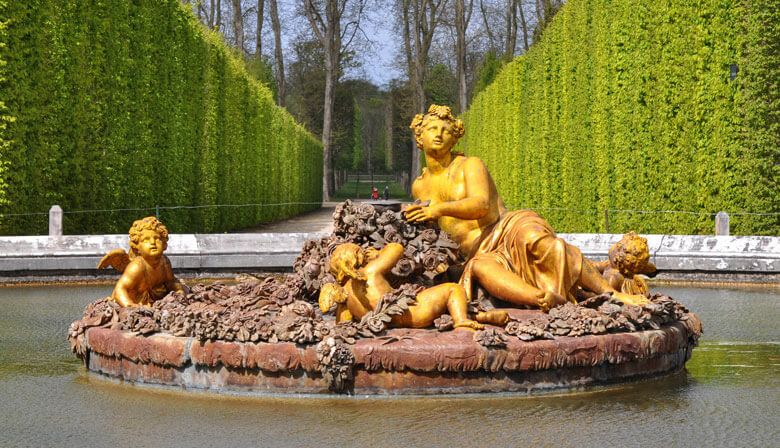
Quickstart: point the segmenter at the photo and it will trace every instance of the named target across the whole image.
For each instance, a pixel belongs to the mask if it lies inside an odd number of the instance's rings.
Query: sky
[[[402,33],[396,29],[395,19],[390,15],[387,7],[379,5],[377,1],[369,1],[369,7],[361,23],[364,34],[363,39],[366,43],[367,51],[360,51],[362,67],[346,74],[346,78],[366,78],[381,87],[386,86],[392,79],[403,77],[403,72],[396,67],[394,61],[402,40]],[[297,0],[280,0],[279,3],[282,26],[282,35],[286,58],[290,58],[293,53],[292,44],[299,35],[310,32],[309,23],[301,17],[296,16],[294,8]],[[264,53],[272,54],[273,48],[273,37],[269,20],[264,24]]]

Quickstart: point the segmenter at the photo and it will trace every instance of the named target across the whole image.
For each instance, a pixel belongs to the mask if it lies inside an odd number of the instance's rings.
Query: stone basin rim
[[[486,348],[475,342],[464,332],[398,329],[387,331],[392,340],[374,338],[358,339],[352,350],[355,356],[354,379],[347,393],[354,395],[412,395],[490,393],[518,392],[527,394],[584,389],[594,385],[610,384],[661,376],[683,370],[701,331],[701,324],[695,313],[688,313],[686,320],[670,323],[656,330],[562,338],[525,342],[512,337],[504,348]],[[183,391],[193,390],[244,395],[285,395],[332,394],[319,369],[314,345],[299,345],[292,343],[251,343],[216,341],[199,341],[192,338],[158,334],[147,337],[125,331],[91,327],[85,336],[86,354],[82,358],[88,370],[101,375],[132,383],[172,386]]]

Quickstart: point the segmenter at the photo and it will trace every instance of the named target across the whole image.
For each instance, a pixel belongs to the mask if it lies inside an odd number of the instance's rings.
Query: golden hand
[[[539,300],[538,303],[539,308],[545,312],[554,307],[562,304],[566,303],[566,298],[556,293],[547,291]]]
[[[365,257],[365,262],[369,262],[375,259],[379,256],[380,252],[378,249],[371,247],[365,250],[365,252],[364,259]]]
[[[439,207],[436,205],[432,205],[426,206],[418,204],[413,204],[404,211],[405,217],[408,222],[420,222],[437,220],[441,215],[439,211]]]

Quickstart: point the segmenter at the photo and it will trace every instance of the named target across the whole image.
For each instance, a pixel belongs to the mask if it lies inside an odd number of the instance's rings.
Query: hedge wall
[[[731,234],[780,234],[780,8],[774,0],[569,0],[529,52],[509,63],[486,90],[476,97],[465,117],[467,132],[462,144],[467,153],[484,158],[508,206],[538,209],[558,231],[581,232],[607,231],[624,232],[632,229],[647,233],[712,234],[715,213],[722,210],[731,213]],[[730,80],[730,64],[738,65],[737,78]],[[694,212],[688,213],[641,213],[636,210]]]
[[[3,13],[5,46],[0,53],[6,78],[0,85],[0,97],[15,120],[0,137],[12,142],[0,155],[0,195],[3,190],[8,203],[0,203],[0,232],[7,234],[35,234],[48,232],[46,211],[55,203],[64,208],[66,234],[126,232],[132,220],[155,212],[159,205],[161,218],[173,232],[211,232],[250,226],[259,222],[287,217],[319,206],[321,199],[322,153],[321,145],[284,111],[276,106],[269,90],[248,74],[241,59],[215,34],[204,28],[178,0],[90,1],[28,0],[6,4]],[[173,206],[206,206],[215,205],[262,204],[266,206],[169,209]],[[147,209],[113,212],[68,213],[81,210],[130,209]],[[43,212],[34,216],[16,216],[32,212]]]

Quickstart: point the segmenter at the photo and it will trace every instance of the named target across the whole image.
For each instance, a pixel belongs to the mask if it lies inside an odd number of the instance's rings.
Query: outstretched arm
[[[375,259],[374,259],[367,264],[364,269],[367,275],[376,274],[382,275],[390,271],[404,254],[404,247],[398,243],[389,243],[381,249]]]
[[[475,220],[483,217],[490,211],[490,178],[487,169],[481,160],[477,158],[468,158],[463,163],[463,172],[466,195],[463,199],[433,204],[428,206],[418,205],[412,205],[405,210],[406,219],[411,222],[418,222],[436,220],[444,215],[460,219]],[[449,185],[451,189],[456,185]]]

